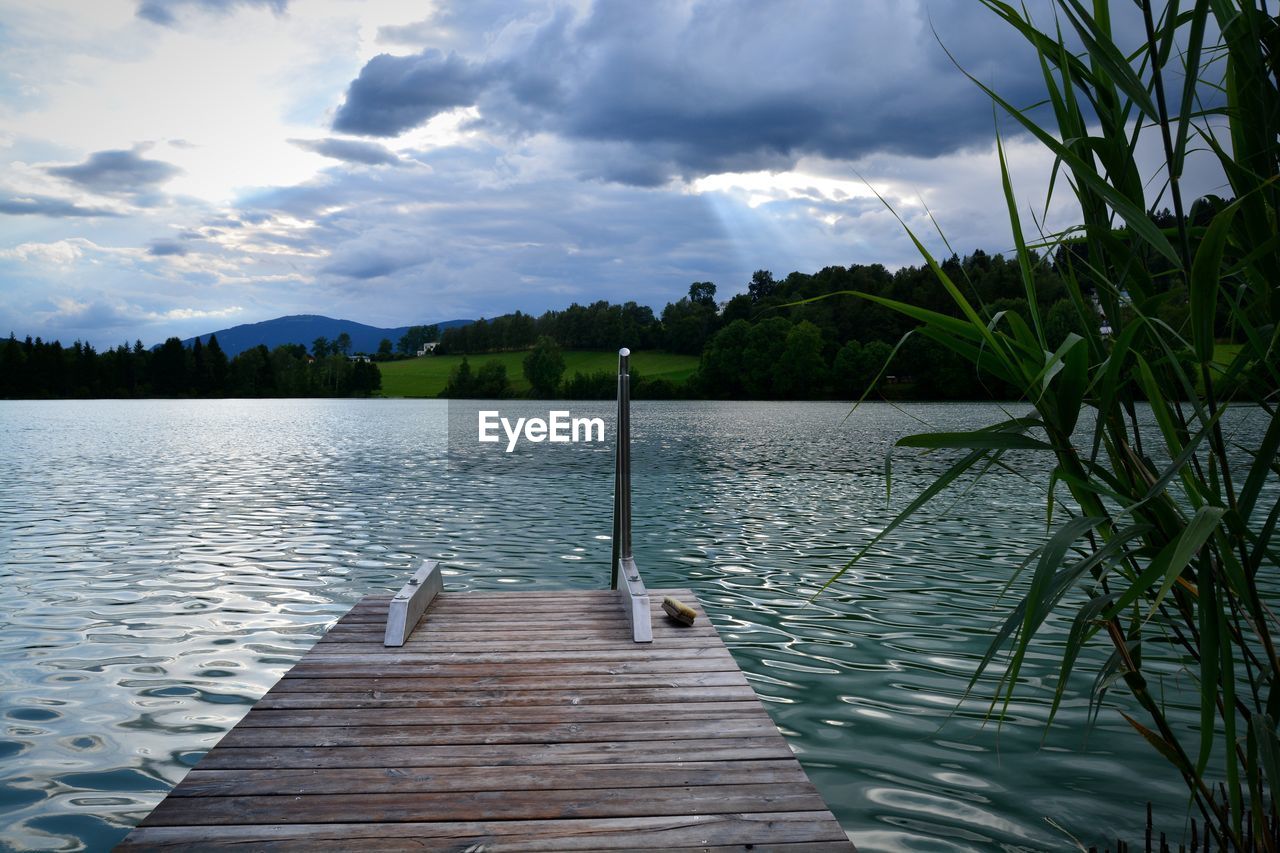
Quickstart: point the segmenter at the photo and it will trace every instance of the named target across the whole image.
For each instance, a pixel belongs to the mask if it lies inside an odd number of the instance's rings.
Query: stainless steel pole
[[[619,352],[615,462],[615,490],[611,574],[611,589],[617,589],[619,581],[619,560],[632,558],[630,472],[629,413],[629,349],[623,347]]]

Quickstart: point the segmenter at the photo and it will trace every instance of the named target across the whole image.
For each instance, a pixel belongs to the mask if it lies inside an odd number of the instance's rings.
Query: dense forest
[[[187,348],[174,336],[155,349],[146,349],[140,341],[99,352],[79,341],[68,347],[31,338],[19,342],[12,334],[0,344],[0,398],[263,397],[366,396],[381,388],[381,376],[375,364],[351,360],[327,340],[313,356],[300,344],[281,345],[270,351],[262,345],[228,359],[213,335],[205,346],[198,339]]]
[[[814,274],[792,273],[779,282],[769,271],[756,271],[745,291],[719,304],[713,282],[694,282],[684,298],[667,305],[659,316],[636,303],[576,305],[536,317],[518,312],[443,331],[437,352],[469,354],[527,349],[540,339],[550,339],[566,349],[654,348],[700,356],[700,370],[685,386],[643,386],[639,396],[683,396],[721,398],[795,399],[856,397],[877,379],[883,392],[925,399],[981,399],[1006,397],[1009,391],[1001,383],[962,367],[929,338],[907,334],[914,325],[899,313],[857,296],[831,294],[856,291],[954,315],[957,308],[928,266],[905,267],[893,273],[879,265],[830,266]],[[978,250],[963,259],[953,256],[942,265],[993,318],[1006,311],[1029,317],[1024,288],[1017,263]],[[1035,268],[1037,296],[1051,346],[1098,318],[1080,316],[1069,301],[1055,264],[1042,258]],[[570,398],[612,396],[612,377],[575,375],[564,378],[555,393]],[[1168,310],[1177,312],[1179,300],[1172,294]]]
[[[619,305],[601,301],[534,316],[517,312],[441,331],[436,353],[464,355],[529,350],[523,369],[537,397],[602,398],[614,395],[614,378],[609,373],[563,375],[555,369],[560,350],[657,349],[700,357],[698,371],[684,384],[633,378],[635,396],[749,399],[847,399],[861,395],[873,382],[884,395],[925,399],[985,399],[1009,397],[1009,388],[947,356],[945,349],[925,336],[909,334],[914,324],[898,312],[843,291],[854,291],[953,315],[956,306],[927,265],[904,267],[892,272],[877,264],[828,267],[814,274],[794,272],[779,281],[762,269],[753,275],[746,290],[721,303],[712,282],[693,282],[687,294],[658,313],[633,301]],[[215,339],[186,348],[174,337],[150,351],[138,343],[100,352],[78,341],[70,347],[11,337],[0,343],[0,397],[275,396],[364,396],[380,389],[377,365],[348,359],[349,341],[317,339],[309,351],[302,344],[253,348],[228,361]],[[1030,316],[1017,262],[981,251],[944,261],[942,267],[992,319],[1006,312]],[[1098,321],[1096,315],[1082,316],[1069,298],[1059,272],[1063,257],[1035,259],[1035,291],[1050,346]],[[463,361],[446,390],[446,397],[504,396],[510,394],[510,380],[498,366],[473,367]],[[1169,291],[1157,306],[1160,318],[1178,328],[1186,311],[1186,293]],[[401,356],[437,334],[435,327],[417,327],[395,348]],[[396,357],[391,341],[384,341],[374,361]]]

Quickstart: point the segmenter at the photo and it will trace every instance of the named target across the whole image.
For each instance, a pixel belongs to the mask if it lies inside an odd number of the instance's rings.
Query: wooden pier
[[[849,851],[853,849],[689,590],[653,592],[652,643],[636,643],[616,592],[594,591],[444,594],[436,598],[402,647],[383,646],[390,596],[366,597],[333,627],[125,840],[117,850],[237,846],[241,849],[506,851],[663,850]],[[674,595],[699,610],[694,627],[677,626],[658,607],[663,595]]]
[[[438,562],[428,559],[396,596],[367,596],[334,626],[116,849],[238,847],[242,849],[520,851],[657,850],[852,851],[851,846],[690,591],[647,592],[632,552],[630,470],[628,349],[620,350],[611,590],[446,594]],[[693,607],[692,626],[668,619],[660,605],[665,594]]]

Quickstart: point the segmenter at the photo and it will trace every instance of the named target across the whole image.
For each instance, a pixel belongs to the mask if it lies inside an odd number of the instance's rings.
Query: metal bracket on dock
[[[419,569],[393,598],[389,606],[384,643],[385,647],[399,647],[403,645],[430,603],[442,591],[443,583],[437,560],[425,560]]]
[[[648,594],[635,563],[631,556],[620,560],[618,566],[618,571],[621,581],[618,587],[619,598],[632,631],[632,639],[638,643],[652,642],[653,637],[652,632],[650,602]]]

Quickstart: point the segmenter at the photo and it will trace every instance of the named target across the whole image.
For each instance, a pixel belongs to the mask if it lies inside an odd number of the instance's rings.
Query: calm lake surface
[[[0,402],[0,849],[104,850],[122,838],[331,624],[364,594],[395,590],[425,557],[444,561],[448,590],[607,587],[612,499],[612,448],[582,449],[551,465],[535,449],[491,465],[464,465],[446,456],[447,406],[439,400]],[[1091,661],[1081,662],[1053,732],[1042,729],[1066,622],[1052,622],[1003,727],[983,723],[987,691],[958,704],[989,634],[1020,592],[1003,587],[1044,529],[1044,470],[1028,456],[1023,478],[1002,470],[940,502],[919,523],[903,528],[810,606],[806,599],[943,466],[945,460],[894,451],[892,499],[885,503],[885,458],[895,437],[933,427],[963,430],[1002,417],[988,405],[866,404],[849,418],[846,404],[641,402],[633,407],[635,552],[649,587],[691,586],[840,821],[861,850],[1055,850],[1070,844],[1050,820],[1090,844],[1139,839],[1148,799],[1166,831],[1180,833],[1186,802],[1177,776],[1138,741],[1110,703],[1091,730],[1085,725]],[[546,404],[503,401],[503,415],[546,414]],[[571,403],[574,414],[606,408]]]

